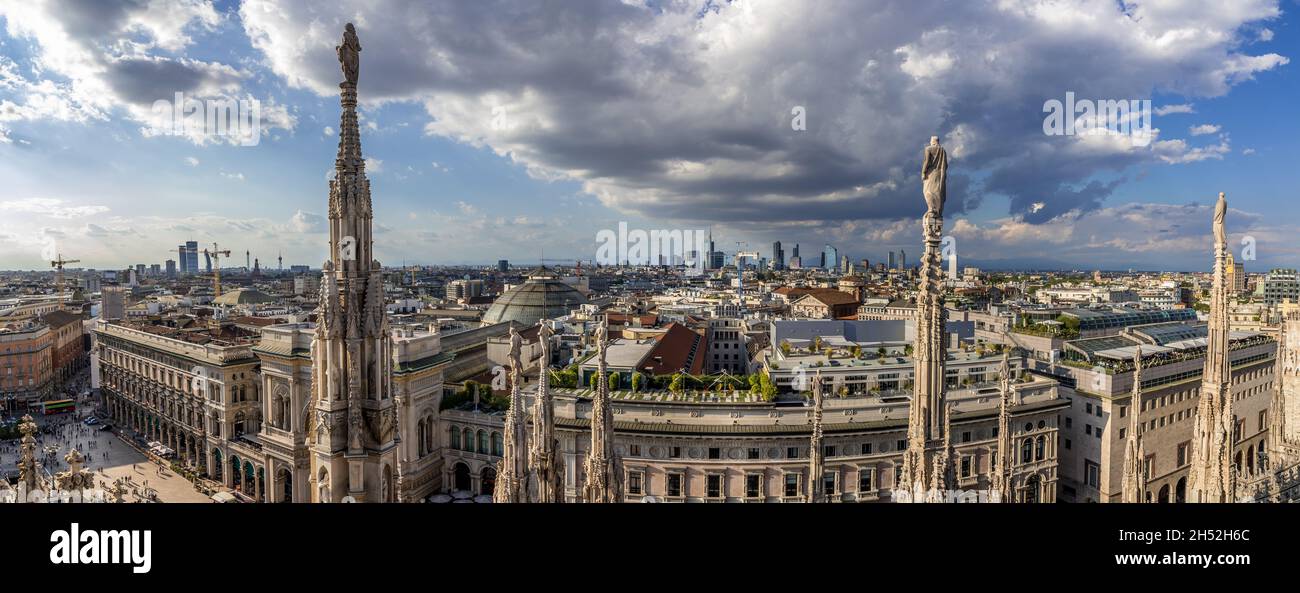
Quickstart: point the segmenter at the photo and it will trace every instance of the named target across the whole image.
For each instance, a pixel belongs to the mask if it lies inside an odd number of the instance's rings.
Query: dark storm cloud
[[[1193,5],[1123,8],[1110,1],[1042,4],[955,3],[938,1],[822,2],[757,1],[714,5],[703,11],[699,2],[662,2],[648,8],[613,1],[453,2],[427,8],[402,2],[381,2],[338,9],[313,3],[252,0],[240,9],[247,32],[275,70],[294,84],[331,95],[340,73],[330,51],[345,21],[357,21],[363,42],[363,95],[371,100],[420,100],[430,114],[428,132],[491,148],[525,165],[539,177],[574,178],[610,207],[654,218],[738,223],[801,220],[892,219],[919,214],[919,152],[928,135],[941,134],[953,157],[954,190],[950,213],[964,213],[988,193],[1009,196],[1012,214],[1034,223],[1099,208],[1117,185],[1114,177],[1133,164],[1156,160],[1152,149],[1043,136],[1043,102],[1073,91],[1087,98],[1147,98],[1158,88],[1214,97],[1254,73],[1286,62],[1280,55],[1247,56],[1235,40],[1241,26],[1277,16],[1274,1],[1250,0],[1219,11]],[[806,108],[807,131],[791,131],[791,108]],[[1195,147],[1172,143],[1161,148],[1166,163]],[[1191,28],[1204,34],[1180,41],[1176,33]]]

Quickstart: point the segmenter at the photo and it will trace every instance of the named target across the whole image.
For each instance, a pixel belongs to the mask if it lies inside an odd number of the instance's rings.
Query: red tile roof
[[[658,337],[656,346],[648,353],[643,366],[637,371],[655,375],[666,375],[682,371],[696,375],[703,374],[704,365],[707,355],[707,342],[702,335],[678,323],[670,323],[663,334]]]

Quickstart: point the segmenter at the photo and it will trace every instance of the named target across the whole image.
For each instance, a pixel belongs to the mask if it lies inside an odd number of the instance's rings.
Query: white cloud
[[[325,220],[323,216],[316,214],[303,211],[299,208],[290,219],[289,228],[298,233],[316,233],[325,231]]]
[[[31,41],[34,49],[28,69],[33,75],[24,75],[14,59],[0,56],[0,88],[8,88],[15,99],[0,101],[0,121],[45,120],[84,122],[109,119],[114,113],[144,125],[140,132],[147,137],[160,136],[155,101],[173,101],[176,93],[183,93],[187,99],[236,101],[251,98],[238,92],[249,73],[220,62],[199,60],[180,55],[194,43],[191,34],[216,32],[223,18],[210,0],[143,0],[136,2],[86,2],[76,3],[7,1],[0,3],[0,12],[10,37]],[[263,107],[261,133],[266,134],[277,128],[291,129],[296,119],[282,107],[269,102]],[[202,132],[201,125],[187,125],[179,135],[197,144],[212,142],[238,143],[239,137]]]
[[[195,167],[199,165],[200,161],[196,157],[190,156],[185,158],[185,160],[191,167]]]
[[[1193,126],[1189,129],[1189,133],[1193,136],[1198,136],[1202,135],[1215,134],[1219,132],[1221,128],[1221,126],[1213,124],[1202,124]]]
[[[1219,160],[1232,151],[1227,136],[1221,134],[1219,143],[1200,147],[1191,147],[1186,141],[1179,139],[1157,141],[1152,143],[1152,149],[1159,159],[1168,164],[1187,164],[1212,159]]]
[[[1192,104],[1172,104],[1158,107],[1154,110],[1155,115],[1162,116],[1172,114],[1190,114],[1195,113],[1194,108]]]
[[[108,207],[100,205],[72,205],[61,199],[49,198],[25,198],[0,202],[0,212],[32,214],[47,218],[58,219],[69,219],[90,217],[109,211]]]

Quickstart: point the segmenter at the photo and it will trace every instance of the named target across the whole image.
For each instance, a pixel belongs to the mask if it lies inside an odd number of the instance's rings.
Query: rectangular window
[[[863,443],[861,446],[861,454],[868,455],[872,453],[872,443]]]
[[[858,489],[859,493],[868,493],[874,491],[873,483],[874,479],[874,470],[864,468],[859,470],[859,484]]]
[[[670,447],[670,455],[669,453],[670,458],[679,458],[681,454],[680,447],[676,446],[672,446],[674,447]]]
[[[899,439],[896,444],[899,451],[903,451],[907,449],[907,441],[904,439]]]
[[[1072,428],[1072,417],[1065,417],[1065,426],[1068,430],[1068,428]]]
[[[630,494],[638,495],[643,494],[643,472],[629,472],[628,479],[628,490]]]
[[[755,498],[761,495],[761,474],[748,474],[746,477],[746,496],[750,498]]]
[[[1085,429],[1085,433],[1088,435],[1092,435],[1092,428],[1091,424],[1086,424]]]
[[[787,447],[787,458],[798,458],[798,447]]]
[[[672,497],[680,497],[682,494],[682,484],[683,476],[679,473],[671,473],[667,475],[667,489],[666,487],[667,496]]]
[[[969,455],[961,456],[960,469],[960,478],[970,478],[972,471],[972,467],[973,457]]]
[[[636,444],[632,444],[630,447],[630,455],[634,457],[640,457],[641,453],[640,445]]]
[[[760,458],[760,452],[759,448],[749,448],[747,451],[747,459],[755,460]]]
[[[964,431],[962,434],[962,441],[963,443],[970,442],[972,437],[972,433],[969,431]]]
[[[823,448],[823,457],[831,457],[835,455],[835,446],[831,445],[824,445]]]
[[[1091,461],[1085,461],[1085,473],[1087,486],[1095,488],[1099,486],[1099,480],[1100,470],[1099,465]]]
[[[1177,447],[1177,461],[1178,467],[1182,467],[1188,464],[1189,442],[1179,443]]]
[[[793,473],[786,473],[784,479],[784,495],[787,497],[799,496],[799,474]]]
[[[720,498],[722,495],[722,476],[718,474],[710,474],[707,478],[707,496],[711,498]]]
[[[708,448],[708,459],[720,459],[721,455],[720,452],[720,448],[714,447]]]
[[[823,474],[823,491],[826,496],[833,496],[836,492],[837,475],[833,472],[827,472]]]
[[[1092,407],[1093,407],[1091,403],[1085,403],[1085,409],[1086,413],[1091,414],[1092,412]]]

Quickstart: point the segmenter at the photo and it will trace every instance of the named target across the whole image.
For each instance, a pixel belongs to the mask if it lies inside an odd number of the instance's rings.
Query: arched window
[[[454,426],[450,427],[450,448],[457,451],[461,446],[460,429]]]
[[[497,432],[493,432],[491,436],[492,455],[497,456],[503,456],[503,438],[501,433]]]
[[[1025,438],[1022,443],[1022,463],[1028,463],[1032,461],[1033,438]]]
[[[473,452],[475,448],[474,445],[474,437],[471,429],[467,427],[463,429],[463,447],[465,451]]]
[[[484,430],[479,430],[477,433],[477,452],[481,454],[489,454],[488,435]]]
[[[438,444],[435,441],[435,422],[433,417],[427,417],[425,421],[426,426],[425,439],[426,450],[431,453],[438,448]]]
[[[422,458],[426,453],[425,444],[425,431],[426,427],[424,421],[422,420],[418,423],[417,430],[417,455]]]
[[[1035,451],[1035,460],[1040,461],[1044,459],[1045,455],[1045,436],[1038,436],[1036,440]]]

